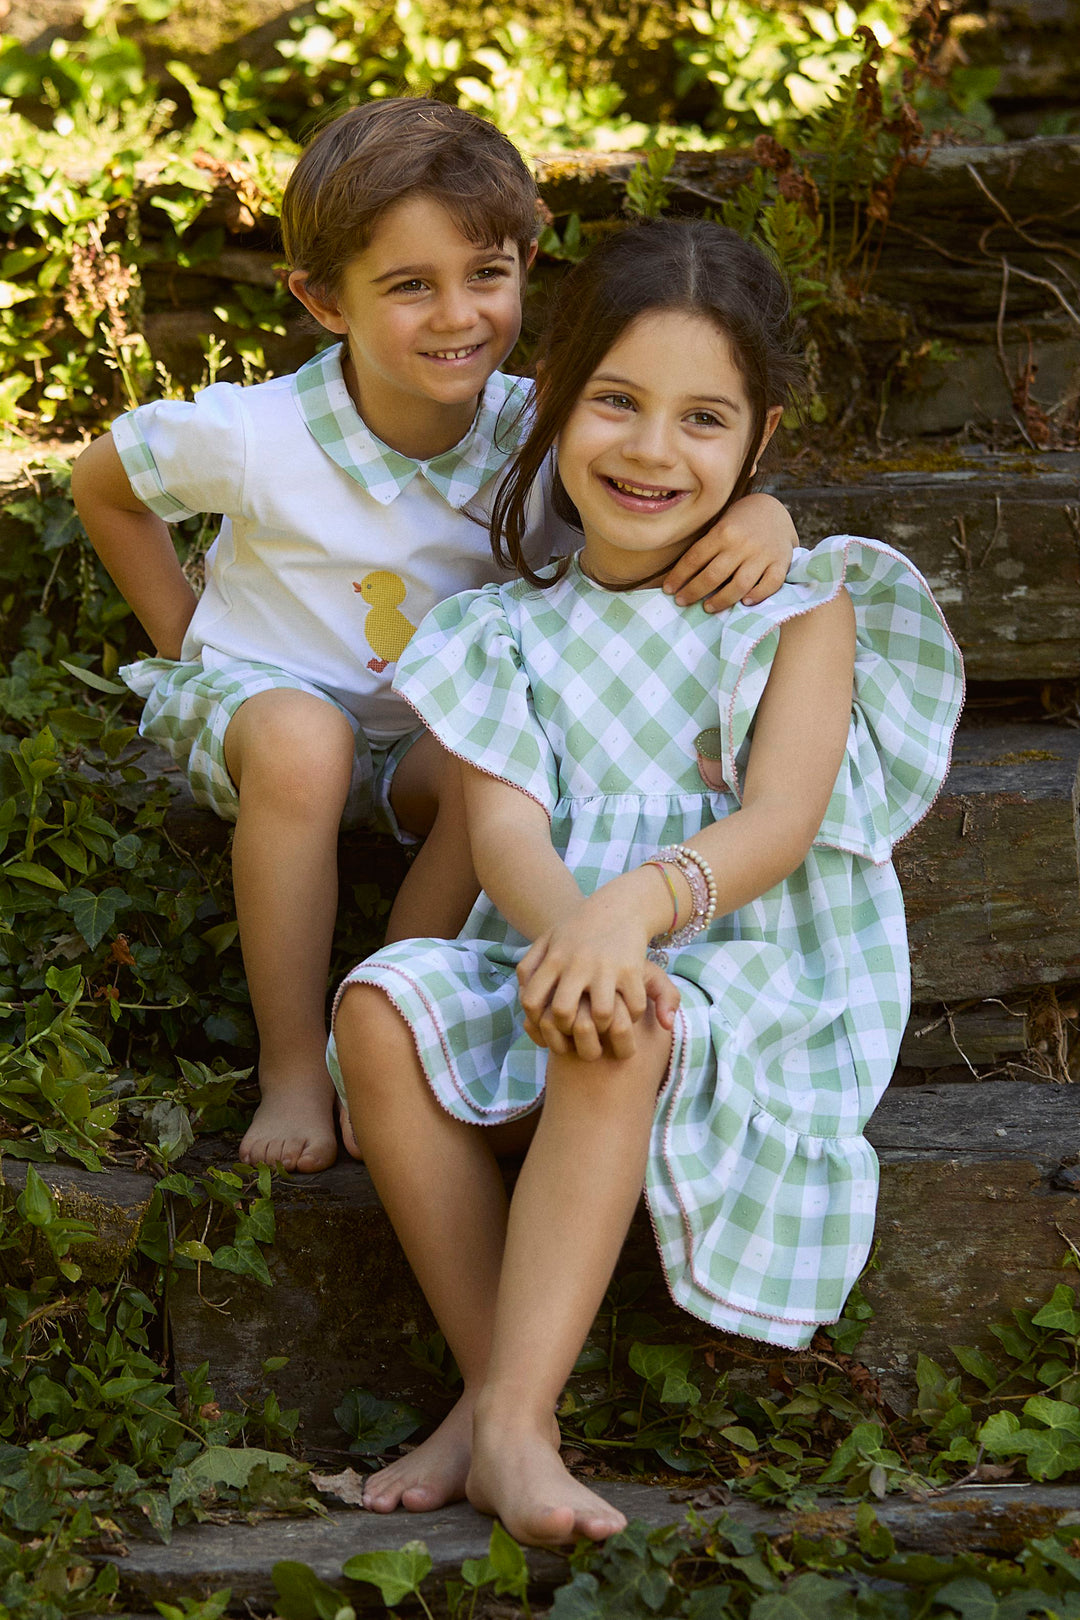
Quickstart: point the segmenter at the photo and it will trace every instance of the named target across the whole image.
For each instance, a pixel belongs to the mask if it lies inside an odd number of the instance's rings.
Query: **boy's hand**
[[[665,591],[676,596],[679,606],[687,606],[707,598],[705,610],[713,613],[730,607],[739,600],[748,605],[763,601],[776,592],[786,577],[798,535],[787,509],[772,496],[760,493],[748,495],[734,504],[715,525],[690,548],[669,571],[662,585]]]

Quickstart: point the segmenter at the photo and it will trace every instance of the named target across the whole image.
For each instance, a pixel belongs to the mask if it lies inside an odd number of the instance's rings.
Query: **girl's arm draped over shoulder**
[[[135,496],[110,432],[105,434],[84,449],[72,469],[72,495],[88,537],[114,582],[153,641],[159,656],[178,660],[185,632],[196,607],[196,596],[183,573],[166,523]]]

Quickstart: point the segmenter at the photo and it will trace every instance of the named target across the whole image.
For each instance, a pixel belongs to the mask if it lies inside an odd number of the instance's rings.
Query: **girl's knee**
[[[334,1014],[333,1031],[340,1069],[351,1094],[356,1087],[368,1096],[386,1086],[399,1086],[402,1065],[415,1065],[415,1050],[405,1021],[385,993],[371,985],[355,984],[344,988]]]

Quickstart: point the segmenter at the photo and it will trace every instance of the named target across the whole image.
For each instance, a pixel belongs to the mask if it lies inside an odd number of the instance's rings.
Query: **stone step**
[[[948,1363],[950,1344],[994,1345],[987,1328],[1016,1308],[1036,1308],[1061,1280],[1066,1237],[1080,1247],[1080,1092],[1071,1086],[1004,1081],[894,1089],[886,1095],[868,1131],[882,1166],[876,1264],[862,1284],[876,1314],[859,1354],[898,1390],[908,1386],[919,1349]],[[270,1356],[289,1355],[289,1365],[271,1381],[283,1407],[300,1406],[306,1443],[342,1452],[346,1442],[332,1414],[347,1389],[358,1386],[438,1412],[431,1382],[407,1359],[409,1339],[434,1327],[364,1167],[345,1161],[318,1175],[279,1181],[275,1195],[278,1236],[268,1259],[274,1288],[209,1269],[179,1274],[170,1298],[171,1335],[177,1363],[189,1370],[209,1361],[211,1382],[223,1403],[262,1402],[267,1382],[261,1363]],[[653,1281],[641,1307],[661,1319],[665,1335],[700,1338],[701,1324],[669,1303],[645,1209],[636,1217],[620,1263],[620,1273],[647,1272]],[[185,1167],[232,1160],[236,1143],[197,1143]]]
[[[918,450],[892,466],[887,459],[845,463],[843,482],[808,484],[780,475],[769,486],[790,509],[804,544],[811,547],[827,535],[842,533],[879,538],[908,555],[928,581],[962,649],[969,679],[995,682],[1077,676],[1080,669],[1080,452],[1005,456]]]
[[[463,1503],[431,1514],[378,1516],[358,1510],[332,1511],[326,1518],[268,1519],[256,1524],[200,1524],[180,1529],[169,1544],[130,1542],[126,1556],[97,1559],[117,1565],[120,1601],[126,1608],[148,1611],[154,1603],[205,1599],[210,1593],[229,1587],[232,1612],[275,1613],[274,1565],[281,1559],[306,1563],[322,1581],[341,1590],[359,1613],[387,1612],[374,1587],[344,1579],[342,1564],[359,1553],[398,1549],[411,1540],[423,1540],[434,1563],[423,1589],[429,1601],[442,1595],[444,1581],[458,1577],[463,1559],[485,1556],[492,1522]],[[1080,1487],[1034,1485],[957,1488],[925,1502],[894,1498],[873,1505],[878,1519],[894,1536],[898,1550],[948,1558],[965,1551],[1014,1556],[1026,1538],[1049,1535],[1056,1525],[1080,1519]],[[703,1516],[711,1521],[724,1511],[752,1531],[772,1537],[797,1533],[816,1539],[828,1536],[856,1544],[855,1503],[823,1499],[810,1510],[792,1514],[770,1511],[736,1499],[724,1509],[705,1509]],[[589,1482],[622,1512],[652,1528],[679,1523],[686,1511],[665,1486]],[[567,1559],[550,1550],[526,1549],[532,1599],[542,1598],[571,1577]]]
[[[1080,729],[1040,725],[961,730],[956,735],[952,768],[932,811],[896,849],[896,863],[905,895],[915,1001],[988,997],[1028,988],[1080,979],[1080,779]]]

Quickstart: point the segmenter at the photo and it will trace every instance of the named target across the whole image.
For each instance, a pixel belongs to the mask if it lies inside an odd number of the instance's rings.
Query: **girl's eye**
[[[705,410],[693,412],[690,419],[694,426],[713,427],[722,427],[723,423],[715,413]]]
[[[627,395],[613,393],[599,396],[597,402],[618,409],[633,409],[633,400]]]

